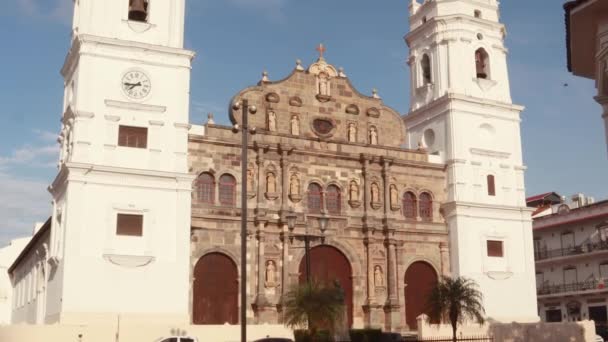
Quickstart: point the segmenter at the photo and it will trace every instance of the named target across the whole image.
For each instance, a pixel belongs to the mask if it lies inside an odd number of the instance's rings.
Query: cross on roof
[[[316,50],[319,52],[320,56],[320,58],[323,58],[323,56],[327,49],[325,47],[322,43],[320,44],[319,45]]]

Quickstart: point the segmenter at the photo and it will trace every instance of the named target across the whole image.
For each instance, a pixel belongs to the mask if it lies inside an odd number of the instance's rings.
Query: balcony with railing
[[[595,243],[585,243],[578,246],[549,250],[543,248],[539,250],[535,249],[534,255],[536,261],[546,260],[551,259],[565,257],[584,255],[587,254],[600,251],[608,251],[608,242],[604,241],[602,241]]]
[[[582,282],[570,283],[566,284],[548,285],[548,284],[537,288],[537,292],[538,296],[543,296],[559,294],[567,293],[586,292],[599,292],[608,290],[603,280],[592,279]]]

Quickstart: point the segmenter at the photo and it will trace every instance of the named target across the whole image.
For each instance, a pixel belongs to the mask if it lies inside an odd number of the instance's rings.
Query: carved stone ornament
[[[395,184],[391,184],[390,189],[390,199],[391,203],[390,204],[391,206],[391,210],[395,211],[400,209],[399,200],[398,190],[396,185]]]
[[[373,126],[369,128],[369,143],[372,145],[378,145],[378,132],[376,127],[374,126]]]
[[[377,289],[378,288],[384,287],[384,274],[381,266],[377,265],[374,268],[374,285]]]
[[[302,200],[301,189],[301,185],[299,175],[295,173],[291,175],[290,179],[289,198],[290,198],[292,202],[297,203],[301,201]]]
[[[269,111],[268,114],[267,120],[267,124],[268,130],[273,132],[277,130],[277,120],[276,113],[273,111]]]
[[[300,107],[304,104],[303,103],[300,97],[294,96],[295,97],[291,97],[289,101],[289,105],[292,106],[296,107]]]
[[[380,190],[378,184],[374,182],[371,186],[371,207],[374,209],[378,209],[381,207],[380,196]]]
[[[270,288],[277,287],[278,283],[277,276],[277,270],[276,263],[274,260],[270,260],[266,262],[265,279],[265,286],[266,288]]]
[[[291,124],[291,134],[296,136],[300,135],[300,120],[298,116],[297,115],[293,115],[291,119],[290,126]]]
[[[266,101],[272,103],[276,103],[280,102],[280,96],[276,93],[272,92],[274,93],[268,93],[266,96]]]
[[[322,55],[321,55],[316,63],[312,64],[309,68],[308,72],[312,75],[317,76],[317,99],[321,102],[326,102],[331,100],[331,79],[338,77],[338,72],[336,68],[326,62]]]
[[[367,114],[369,117],[373,117],[376,118],[380,117],[380,110],[374,107],[368,109]]]
[[[270,173],[267,173],[266,182],[266,197],[271,200],[278,198],[276,179],[276,175],[272,172],[268,172]]]
[[[352,122],[348,124],[348,142],[354,143],[357,142],[357,128],[355,123]]]
[[[349,202],[348,200],[349,205],[353,208],[358,208],[361,204],[360,200],[359,199],[360,195],[359,194],[359,186],[357,182],[355,181],[351,181],[349,185]]]
[[[353,104],[352,104],[348,106],[347,105],[345,112],[349,114],[356,115],[358,115],[360,112],[359,107]]]
[[[249,166],[247,170],[247,194],[248,198],[252,198],[255,197],[256,193],[255,188],[255,175],[254,168],[253,166]]]

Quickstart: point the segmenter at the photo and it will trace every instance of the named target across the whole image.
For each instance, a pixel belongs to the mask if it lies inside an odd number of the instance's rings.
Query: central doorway
[[[344,291],[347,310],[346,314],[347,318],[348,327],[351,328],[353,323],[353,298],[352,269],[350,263],[343,253],[333,247],[324,245],[316,247],[310,249],[310,261],[311,279],[322,283],[326,283],[330,284],[337,280]],[[303,256],[299,266],[299,281],[301,284],[306,282],[306,258]]]

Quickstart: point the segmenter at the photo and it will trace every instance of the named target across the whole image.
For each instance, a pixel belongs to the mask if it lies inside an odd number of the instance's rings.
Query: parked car
[[[198,342],[198,339],[194,337],[178,336],[173,336],[169,337],[164,337],[156,341],[161,342]]]
[[[261,339],[260,339],[253,342],[294,342],[294,341],[288,338],[278,338],[269,337]]]

